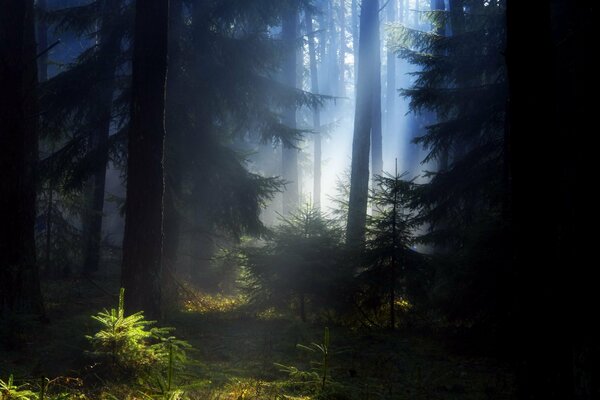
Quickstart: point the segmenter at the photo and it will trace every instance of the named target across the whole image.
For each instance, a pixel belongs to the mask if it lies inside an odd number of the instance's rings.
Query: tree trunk
[[[297,62],[296,43],[298,32],[298,18],[296,8],[290,7],[283,19],[282,30],[282,39],[286,47],[285,59],[283,63],[283,80],[285,84],[291,88],[297,88]],[[283,146],[282,153],[282,173],[283,177],[287,182],[285,190],[283,194],[283,215],[287,215],[291,212],[296,210],[299,204],[299,192],[298,187],[299,183],[298,164],[298,148]],[[296,110],[295,106],[291,106],[283,112],[283,123],[290,128],[296,128]]]
[[[92,175],[86,184],[86,196],[89,209],[84,222],[83,230],[85,235],[84,264],[83,273],[89,275],[98,271],[101,252],[102,226],[106,176],[106,170],[108,162],[108,144],[112,115],[112,109],[117,59],[120,53],[120,36],[115,26],[117,18],[115,14],[119,12],[121,0],[105,0],[102,4],[102,25],[100,31],[100,45],[97,55],[100,65],[99,76],[101,81],[97,84],[95,107],[91,116],[91,124],[94,128],[90,141],[90,151],[97,153],[96,163],[94,166]]]
[[[48,28],[44,18],[38,18],[37,23],[37,53],[40,54],[38,61],[38,81],[43,82],[47,80],[48,60],[48,54],[46,50],[48,47]],[[45,12],[47,9],[47,0],[38,0],[37,3],[36,8],[38,12]]]
[[[43,317],[44,313],[37,266],[34,228],[36,219],[36,167],[38,154],[38,122],[36,44],[35,37],[33,0],[0,0],[0,76],[0,317],[14,313],[35,314]]]
[[[320,208],[321,204],[322,153],[321,144],[321,135],[320,131],[321,127],[320,110],[317,106],[313,110],[313,128],[314,132],[313,136],[314,144],[314,159],[313,204],[315,208]],[[319,85],[317,63],[315,44],[315,38],[313,34],[313,26],[312,15],[308,12],[305,13],[305,23],[309,34],[308,39],[310,69],[311,85],[311,93],[319,94]]]
[[[374,92],[371,85],[374,75],[378,69],[377,55],[379,46],[378,40],[379,36],[378,9],[378,0],[363,0],[361,7],[360,24],[359,59],[354,127],[351,172],[351,183],[349,203],[346,244],[351,248],[361,248],[364,243],[368,193],[369,171],[370,137],[373,121],[373,102]]]
[[[326,14],[327,22],[327,31],[329,39],[329,49],[327,61],[328,67],[327,71],[330,75],[326,78],[330,81],[332,95],[338,96],[340,92],[339,83],[339,75],[338,42],[338,37],[336,28],[335,15],[336,12],[335,7],[335,0],[327,0]]]
[[[359,19],[358,6],[358,0],[352,0],[351,7],[351,22],[353,50],[354,64],[354,69],[353,78],[355,86],[357,82],[358,72],[358,58],[359,36],[359,30],[358,23]]]
[[[376,47],[373,61],[374,69],[372,72],[372,88],[373,92],[372,102],[373,112],[372,110],[371,142],[372,150],[371,148],[372,175],[374,176],[383,174],[383,161],[382,148],[383,144],[382,135],[382,125],[381,84],[381,64],[380,33],[379,26],[376,33],[375,44]]]
[[[181,117],[179,110],[183,107],[181,68],[181,54],[179,46],[182,39],[183,23],[183,0],[170,0],[169,49],[169,64],[167,81],[166,116],[165,122],[168,134],[165,139],[165,179],[164,220],[163,267],[164,268],[163,281],[164,296],[170,303],[176,301],[177,291],[175,283],[177,266],[177,254],[179,247],[180,238],[181,216],[178,205],[178,200],[181,194],[182,176],[181,166],[177,162],[178,155],[184,145],[183,128],[180,123]]]
[[[391,135],[396,133],[396,117],[395,102],[398,95],[396,87],[396,54],[391,50],[388,42],[387,49],[386,85],[386,105],[385,109],[386,123],[386,134]],[[386,14],[387,22],[392,23],[396,21],[396,0],[392,0],[387,6]]]
[[[339,69],[338,73],[339,79],[339,97],[345,97],[346,95],[345,73],[346,67],[345,59],[346,55],[346,17],[345,0],[340,0],[340,4],[338,10],[338,15],[340,30],[339,57]]]
[[[164,180],[163,161],[165,130],[165,88],[167,69],[168,37],[168,0],[146,0],[141,7],[138,3],[135,13],[134,46],[132,72],[131,128],[129,133],[128,154],[126,216],[123,249],[122,284],[126,291],[126,304],[128,312],[144,311],[149,318],[156,319],[161,317],[161,269],[163,236],[163,210]]]

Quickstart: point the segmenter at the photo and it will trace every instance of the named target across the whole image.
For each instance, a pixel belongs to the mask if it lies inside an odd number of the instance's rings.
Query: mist
[[[0,400],[117,399],[223,400],[502,399],[600,399],[595,289],[592,220],[596,207],[593,194],[595,147],[589,143],[593,121],[592,66],[596,1],[576,0],[201,0],[0,0]]]

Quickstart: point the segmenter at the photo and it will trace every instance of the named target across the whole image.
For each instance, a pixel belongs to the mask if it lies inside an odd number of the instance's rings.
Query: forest
[[[597,196],[593,194],[596,164],[593,74],[597,1],[583,0],[0,0],[0,400],[139,400],[145,399],[184,400],[476,400],[591,400],[600,398],[600,331],[595,268]]]

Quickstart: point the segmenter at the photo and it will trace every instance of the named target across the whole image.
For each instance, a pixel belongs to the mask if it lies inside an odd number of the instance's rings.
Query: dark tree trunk
[[[181,216],[178,210],[177,203],[181,189],[181,167],[177,162],[177,153],[181,148],[183,140],[183,128],[180,122],[182,117],[178,113],[183,104],[181,78],[181,57],[179,48],[183,26],[183,0],[170,0],[169,51],[169,67],[167,81],[166,124],[168,133],[165,139],[165,211],[164,228],[165,234],[163,254],[165,266],[174,272],[177,259],[177,250],[179,246],[179,240],[181,220]]]
[[[0,0],[0,76],[0,316],[17,313],[44,315],[36,256],[34,227],[36,219],[36,168],[38,153],[38,122],[36,49],[33,0]]]
[[[286,53],[283,65],[283,82],[291,88],[297,88],[297,63],[296,42],[298,34],[298,17],[296,8],[290,7],[283,19],[282,30],[282,39],[286,47]],[[283,177],[287,182],[285,190],[283,194],[283,215],[286,215],[298,208],[299,199],[298,148],[283,146],[282,153],[282,173]],[[283,123],[290,128],[296,128],[296,110],[295,106],[291,106],[283,112]]]
[[[84,263],[84,274],[89,275],[97,271],[99,266],[101,251],[103,211],[105,193],[106,171],[108,160],[108,142],[112,117],[112,109],[117,59],[120,53],[120,36],[115,25],[121,4],[121,0],[105,0],[102,4],[102,23],[99,40],[100,44],[97,55],[100,64],[99,77],[96,93],[95,108],[91,115],[91,124],[94,128],[90,140],[90,151],[97,153],[96,163],[93,169],[92,175],[86,184],[86,196],[89,209],[85,219],[83,229],[85,236]]]
[[[170,0],[169,51],[169,65],[167,82],[166,119],[167,134],[165,141],[165,165],[164,236],[163,253],[164,283],[165,295],[173,300],[176,295],[175,282],[174,283],[177,261],[177,252],[179,247],[181,219],[178,203],[181,193],[182,178],[181,167],[176,160],[183,145],[183,128],[180,123],[182,117],[179,112],[183,106],[181,68],[181,53],[179,48],[183,29],[183,0]]]
[[[314,163],[313,200],[313,204],[315,208],[320,208],[321,204],[322,155],[321,142],[321,135],[320,131],[321,127],[320,110],[317,106],[313,110],[313,128],[314,132],[313,136],[314,144]],[[319,85],[317,63],[315,44],[315,38],[313,34],[313,23],[311,14],[308,11],[305,15],[305,22],[309,36],[308,37],[309,56],[311,84],[311,92],[316,94],[319,93]]]
[[[51,252],[52,230],[53,219],[52,219],[54,204],[54,179],[49,179],[47,188],[45,226],[45,235],[43,273],[49,275],[58,276],[58,270],[51,271]],[[48,47],[48,28],[45,19],[38,16],[36,30],[37,34],[38,72],[38,81],[43,82],[47,80],[48,62],[48,54],[46,50]],[[46,0],[38,0],[36,7],[37,13],[44,13],[47,9],[47,4]],[[52,147],[51,155],[54,151],[54,145]]]
[[[373,121],[373,102],[374,92],[371,85],[374,75],[378,69],[377,57],[379,46],[378,40],[379,36],[378,9],[378,0],[363,0],[361,5],[360,26],[359,59],[356,100],[352,154],[351,179],[347,229],[347,243],[350,248],[360,248],[364,243],[368,193],[370,141]]]
[[[43,82],[47,80],[48,60],[48,54],[46,50],[48,47],[48,29],[47,24],[44,18],[38,18],[37,23],[37,53],[40,54],[38,60],[38,81]],[[38,0],[36,7],[37,11],[42,13],[47,10],[47,0]]]
[[[131,128],[129,133],[128,154],[126,215],[123,247],[122,284],[126,291],[126,307],[129,312],[144,311],[149,318],[155,319],[161,317],[161,290],[162,268],[164,172],[163,161],[165,130],[165,89],[167,69],[168,37],[168,0],[148,0],[136,6],[132,74]]]

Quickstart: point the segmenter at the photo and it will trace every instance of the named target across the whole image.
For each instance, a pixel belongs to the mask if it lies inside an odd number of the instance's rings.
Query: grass
[[[317,399],[316,392],[307,392],[303,383],[290,380],[275,364],[292,365],[300,369],[310,369],[311,356],[296,348],[298,344],[307,344],[322,340],[324,326],[307,324],[277,316],[264,318],[243,312],[244,299],[196,294],[197,298],[181,311],[172,313],[164,324],[176,327],[176,335],[190,342],[196,349],[188,355],[197,361],[192,367],[194,387],[188,390],[190,398],[215,400],[276,399]],[[507,366],[493,359],[451,352],[438,340],[402,332],[356,331],[331,325],[331,379],[338,385],[333,399],[458,399],[462,400],[489,399],[514,399],[512,376]],[[90,347],[84,336],[92,334],[98,327],[89,315],[115,304],[115,298],[107,293],[117,293],[116,280],[107,278],[93,284],[88,281],[46,283],[44,287],[51,323],[39,327],[23,349],[0,353],[0,378],[14,374],[16,383],[39,380],[41,376],[54,377],[70,377],[79,385],[82,377],[86,386],[111,384],[88,380],[93,374],[91,359],[85,356]],[[127,398],[127,387],[111,387],[119,400]]]

